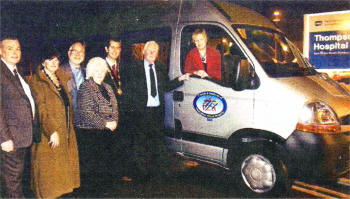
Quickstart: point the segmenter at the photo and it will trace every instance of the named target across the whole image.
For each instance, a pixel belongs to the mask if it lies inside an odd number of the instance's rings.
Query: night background
[[[38,66],[41,55],[46,46],[55,47],[62,53],[61,64],[67,63],[67,51],[73,41],[80,40],[86,42],[86,55],[85,62],[92,57],[99,56],[105,58],[104,43],[110,36],[116,37],[130,26],[136,26],[139,22],[150,20],[153,13],[159,12],[161,8],[173,3],[173,0],[100,0],[85,1],[61,0],[42,1],[26,0],[0,0],[0,35],[15,35],[19,38],[22,50],[22,59],[20,65],[25,75],[29,75]],[[182,162],[178,161],[172,167],[181,169],[179,177],[175,181],[160,185],[151,181],[146,184],[136,184],[120,183],[110,191],[106,197],[133,198],[160,198],[165,196],[171,198],[226,198],[241,197],[239,187],[235,187],[234,183],[227,183],[224,172],[200,167],[196,170],[187,171]],[[272,20],[274,11],[280,11],[280,20],[277,25],[302,52],[303,40],[303,14],[337,11],[350,10],[350,0],[230,0],[232,2],[252,9]],[[335,185],[325,182],[322,186],[343,193],[350,194],[348,186]],[[310,198],[310,195],[295,191],[291,193],[290,198]],[[89,197],[88,193],[82,193],[78,191],[77,195],[85,196]],[[26,194],[32,195],[28,189]],[[139,18],[140,13],[144,18]],[[348,198],[338,196],[336,198]],[[70,195],[65,198],[73,197]]]
[[[31,67],[32,71],[38,64],[41,50],[45,49],[46,45],[54,45],[62,53],[61,63],[66,62],[66,57],[67,51],[72,41],[77,40],[83,40],[86,44],[86,57],[85,61],[94,56],[105,56],[103,48],[103,42],[111,35],[116,36],[125,29],[124,22],[131,23],[136,22],[136,14],[144,13],[147,16],[172,2],[165,0],[147,0],[99,1],[24,1],[18,0],[14,1],[0,0],[1,8],[1,35],[10,33],[17,35],[20,40],[22,51],[22,58],[21,65],[27,70],[23,71],[28,74]],[[350,2],[346,0],[246,0],[234,0],[230,2],[239,4],[252,9],[271,19],[275,10],[281,11],[280,20],[277,24],[283,32],[285,32],[291,41],[295,42],[299,49],[302,49],[303,23],[303,14],[346,10],[350,10]],[[146,10],[145,6],[152,6]],[[137,8],[132,11],[131,8]]]

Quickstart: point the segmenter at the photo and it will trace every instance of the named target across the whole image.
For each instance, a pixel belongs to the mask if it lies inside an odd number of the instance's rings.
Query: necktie
[[[152,69],[152,65],[154,64],[149,64],[149,72],[150,76],[151,90],[151,96],[154,97],[156,96],[156,91],[155,78],[154,73]]]
[[[80,85],[84,82],[84,79],[81,69],[76,69],[76,81],[75,79],[76,83],[77,90],[79,90]]]
[[[13,72],[14,72],[15,79],[19,82],[21,83],[19,77],[16,67]]]
[[[116,65],[114,63],[112,66],[112,71],[115,78],[117,78],[116,72],[117,74],[116,69]]]

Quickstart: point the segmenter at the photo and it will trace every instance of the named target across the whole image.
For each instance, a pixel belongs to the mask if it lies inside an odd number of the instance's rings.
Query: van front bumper
[[[350,153],[350,131],[339,134],[321,134],[309,133],[298,131],[294,131],[292,135],[287,140],[284,144],[289,156],[286,161],[289,175],[300,178],[304,177],[309,178],[309,177],[327,179],[331,179],[339,176],[350,170],[350,163],[349,159]]]

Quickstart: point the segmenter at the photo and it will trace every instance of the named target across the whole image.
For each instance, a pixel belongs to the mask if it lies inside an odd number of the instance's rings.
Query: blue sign
[[[223,115],[224,115],[227,109],[227,104],[225,99],[220,95],[214,92],[209,91],[205,91],[198,94],[193,101],[193,105],[195,110],[200,114],[205,117],[209,119],[221,117]]]
[[[324,32],[310,33],[310,52],[309,57],[310,63],[318,69],[350,69],[350,32],[346,31],[339,32],[335,31],[331,32]]]

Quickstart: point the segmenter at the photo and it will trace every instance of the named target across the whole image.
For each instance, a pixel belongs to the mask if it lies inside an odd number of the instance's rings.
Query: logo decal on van
[[[193,102],[193,105],[196,111],[203,116],[209,119],[221,117],[226,111],[227,109],[227,104],[225,99],[220,95],[214,92],[209,91],[205,91],[198,94],[195,98]]]

